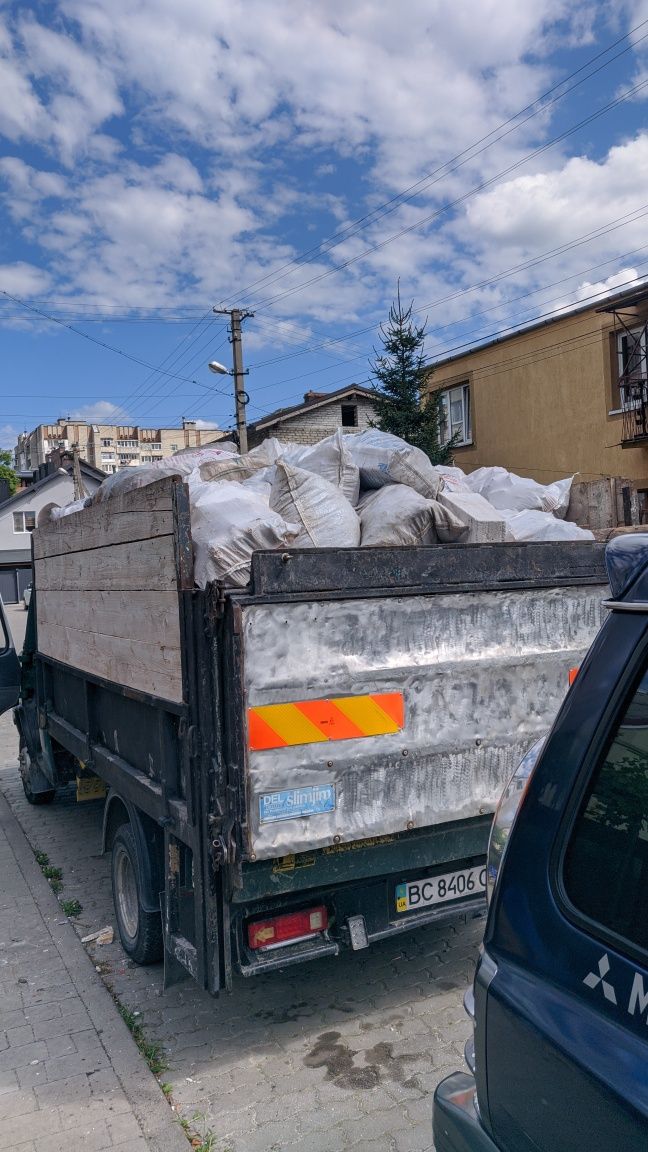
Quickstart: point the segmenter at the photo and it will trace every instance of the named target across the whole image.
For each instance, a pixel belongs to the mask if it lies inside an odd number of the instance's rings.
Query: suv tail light
[[[531,748],[523,758],[504,791],[496,810],[491,830],[488,848],[486,888],[487,900],[490,903],[496,881],[506,849],[511,831],[539,756],[546,741],[546,737],[542,737]]]
[[[248,924],[248,942],[251,949],[269,948],[295,942],[321,933],[328,927],[328,913],[324,905],[302,911],[285,914]]]

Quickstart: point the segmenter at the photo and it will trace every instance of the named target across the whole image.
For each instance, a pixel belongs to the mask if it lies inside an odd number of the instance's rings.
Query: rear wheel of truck
[[[135,838],[129,824],[123,824],[117,829],[112,844],[112,862],[111,867],[113,899],[119,934],[123,946],[128,955],[138,964],[149,964],[159,961],[163,954],[161,913],[148,911],[143,906],[143,886],[142,869]]]

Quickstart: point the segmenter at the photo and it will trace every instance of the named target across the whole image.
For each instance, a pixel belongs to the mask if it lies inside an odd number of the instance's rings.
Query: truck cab
[[[12,709],[18,703],[20,676],[20,663],[12,639],[5,608],[0,598],[0,714]]]
[[[490,909],[473,991],[465,998],[475,1032],[465,1051],[470,1073],[455,1073],[436,1088],[433,1123],[436,1152],[616,1152],[620,1147],[631,1152],[648,1147],[648,707],[648,535],[621,536],[608,546],[606,560],[611,593],[608,618],[583,662],[546,742],[514,777],[495,818],[488,861]]]

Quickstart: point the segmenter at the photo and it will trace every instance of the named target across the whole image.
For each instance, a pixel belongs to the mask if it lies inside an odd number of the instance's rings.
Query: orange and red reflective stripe
[[[248,709],[248,732],[250,749],[256,751],[302,744],[359,738],[395,733],[403,729],[405,721],[403,693],[386,693],[256,706]]]

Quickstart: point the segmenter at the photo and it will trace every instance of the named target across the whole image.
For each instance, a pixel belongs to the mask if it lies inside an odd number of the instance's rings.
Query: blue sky
[[[433,357],[648,276],[648,0],[610,5],[574,0],[402,0],[397,6],[359,0],[164,0],[51,0],[0,6],[0,328],[2,344],[0,444],[11,446],[18,431],[67,413],[94,420],[173,426],[184,416],[229,427],[233,412],[228,380],[208,373],[209,359],[231,362],[225,320],[211,308],[240,306],[255,312],[243,328],[250,420],[300,398],[307,389],[326,391],[369,379],[369,363],[400,276],[401,294],[428,318],[427,355]]]

